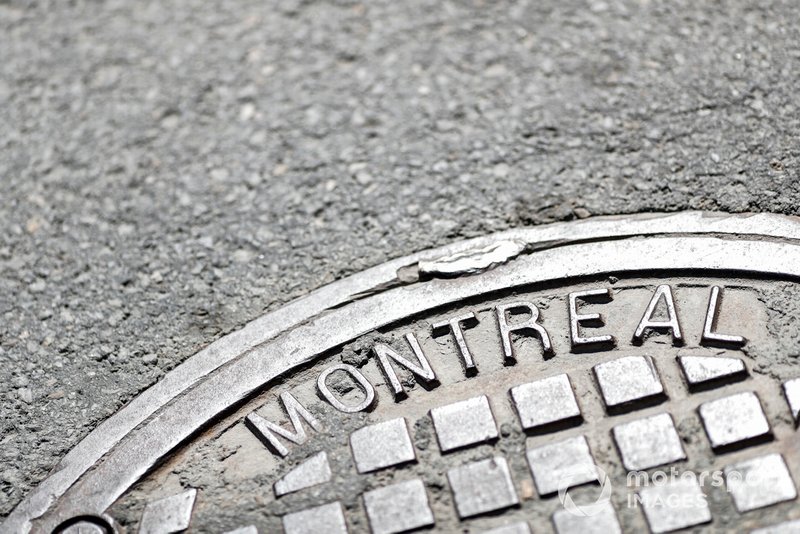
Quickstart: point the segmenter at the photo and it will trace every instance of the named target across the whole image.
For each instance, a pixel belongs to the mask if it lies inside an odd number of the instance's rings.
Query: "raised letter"
[[[406,397],[407,395],[395,371],[390,362],[390,359],[413,373],[424,381],[430,383],[436,383],[436,376],[427,359],[423,353],[418,341],[412,333],[407,333],[405,337],[419,363],[419,366],[401,356],[390,347],[384,344],[378,344],[373,349],[378,358],[380,364],[393,392],[396,401]]]
[[[444,321],[433,324],[432,327],[435,335],[438,331],[447,331],[451,332],[462,360],[465,373],[468,377],[477,373],[477,367],[465,339],[463,328],[474,327],[478,322],[474,313],[468,312],[467,314]]]
[[[734,345],[739,346],[746,344],[746,338],[737,335],[721,334],[714,332],[719,314],[722,289],[717,286],[713,286],[711,290],[706,317],[705,319],[701,343],[706,344]]]
[[[529,302],[521,301],[508,304],[498,305],[496,309],[497,318],[503,347],[504,356],[507,361],[512,364],[516,362],[516,358],[512,346],[510,335],[511,331],[533,332],[540,338],[545,356],[553,353],[552,347],[548,333],[541,325],[537,324],[539,316],[539,310],[535,305]],[[525,309],[530,312],[531,316],[523,322],[513,325],[508,324],[507,311]]]
[[[682,334],[673,298],[671,289],[669,285],[659,285],[656,290],[633,336],[634,343],[640,344],[643,342],[645,330],[649,328],[657,330],[672,330],[673,343],[677,345],[682,344],[683,340]],[[668,316],[667,320],[653,320],[653,316],[656,308],[662,296],[665,302]]]
[[[586,345],[591,345],[608,344],[612,346],[616,343],[613,336],[609,335],[602,335],[587,337],[582,337],[580,333],[580,327],[582,323],[588,326],[594,326],[598,327],[604,325],[603,318],[599,313],[579,314],[577,307],[577,300],[580,298],[585,300],[589,297],[597,297],[602,296],[611,301],[612,297],[610,289],[596,289],[570,293],[568,297],[569,301],[569,310],[571,345],[573,350],[577,350]]]
[[[337,364],[328,368],[320,374],[317,383],[319,391],[326,400],[337,409],[346,413],[355,413],[365,410],[371,406],[375,398],[374,388],[358,369],[348,364]],[[365,396],[364,400],[354,406],[349,406],[344,404],[338,399],[333,394],[327,386],[327,378],[336,371],[342,371],[348,374],[360,385],[364,392]]]
[[[279,395],[281,401],[292,425],[292,432],[265,419],[254,412],[245,417],[245,425],[265,444],[281,456],[288,456],[289,450],[277,438],[276,433],[294,444],[303,444],[307,439],[307,435],[301,423],[301,418],[305,420],[314,430],[319,431],[321,427],[317,420],[299,403],[291,393],[284,392]]]

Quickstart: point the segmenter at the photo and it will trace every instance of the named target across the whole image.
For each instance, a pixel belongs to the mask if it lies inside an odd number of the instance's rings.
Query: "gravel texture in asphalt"
[[[600,0],[348,2],[276,1],[75,2],[0,0],[0,458],[0,516],[7,514],[91,428],[197,350],[263,313],[328,282],[394,257],[465,237],[521,226],[595,215],[688,209],[798,213],[800,7],[796,1],[665,2]]]

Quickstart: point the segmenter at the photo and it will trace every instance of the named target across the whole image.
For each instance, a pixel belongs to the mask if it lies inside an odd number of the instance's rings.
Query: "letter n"
[[[409,333],[404,336],[418,361],[418,365],[400,355],[387,345],[381,344],[376,345],[373,350],[377,356],[383,371],[388,380],[396,401],[403,399],[407,396],[398,376],[391,363],[390,360],[409,371],[422,381],[432,385],[437,385],[437,378],[430,364],[422,351],[418,341],[412,333]]]

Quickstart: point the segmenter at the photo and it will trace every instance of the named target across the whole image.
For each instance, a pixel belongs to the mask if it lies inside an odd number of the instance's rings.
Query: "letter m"
[[[291,431],[265,419],[254,412],[250,413],[245,419],[245,424],[267,447],[283,457],[287,456],[289,452],[288,448],[277,438],[280,436],[289,441],[296,444],[302,444],[308,439],[305,429],[300,421],[302,417],[314,431],[320,431],[320,424],[314,417],[291,393],[284,392],[279,395],[281,401],[292,425]]]

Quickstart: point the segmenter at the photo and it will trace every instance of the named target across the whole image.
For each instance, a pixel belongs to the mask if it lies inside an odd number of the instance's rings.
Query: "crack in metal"
[[[421,276],[440,277],[455,277],[476,274],[484,272],[509,261],[521,254],[527,249],[528,244],[517,240],[501,240],[484,247],[478,248],[431,260],[420,260],[417,265]]]

